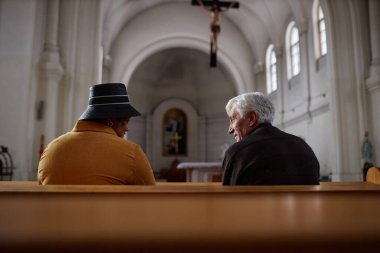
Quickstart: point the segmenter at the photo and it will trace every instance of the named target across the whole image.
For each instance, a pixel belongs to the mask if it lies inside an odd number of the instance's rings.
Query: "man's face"
[[[241,117],[239,113],[235,111],[233,111],[233,113],[229,117],[230,123],[229,128],[228,130],[229,134],[233,134],[236,141],[238,142],[245,138],[252,130],[253,128],[253,124],[251,114],[246,117]]]

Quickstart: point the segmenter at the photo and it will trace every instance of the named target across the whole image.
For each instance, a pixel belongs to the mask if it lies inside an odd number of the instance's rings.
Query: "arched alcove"
[[[176,106],[175,101],[184,101],[193,108],[200,120],[194,127],[199,129],[199,133],[204,137],[194,136],[188,139],[198,141],[196,155],[192,153],[187,157],[183,157],[188,161],[217,161],[221,145],[230,142],[230,138],[226,130],[228,122],[224,109],[228,100],[236,94],[232,79],[228,72],[221,66],[212,70],[211,74],[208,66],[209,62],[208,55],[200,51],[187,48],[170,48],[158,52],[141,62],[132,75],[128,85],[128,91],[131,102],[144,116],[133,118],[130,123],[128,138],[141,145],[154,165],[155,166],[169,166],[171,159],[157,159],[157,146],[153,143],[163,133],[154,129],[163,123],[154,118],[154,114],[164,101],[174,101],[171,105],[175,108],[181,109],[180,104]],[[188,119],[188,129],[191,133],[191,119],[187,113]]]
[[[155,171],[157,171],[161,168],[168,167],[175,158],[179,159],[181,161],[199,161],[199,154],[198,152],[200,143],[199,138],[199,122],[198,115],[194,107],[187,101],[183,99],[172,98],[164,101],[157,106],[154,111],[152,117],[152,134],[155,138],[152,138],[152,166]],[[168,111],[172,110],[174,109],[180,111],[186,116],[187,134],[187,149],[185,154],[182,153],[177,155],[173,154],[166,154],[164,147],[164,134],[166,125],[165,124],[165,120],[168,115]]]

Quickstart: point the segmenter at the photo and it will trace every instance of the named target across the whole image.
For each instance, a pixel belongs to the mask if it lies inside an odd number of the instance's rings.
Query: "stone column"
[[[302,83],[306,85],[305,90],[305,94],[307,103],[306,112],[309,119],[310,121],[311,119],[311,114],[310,110],[311,102],[310,71],[309,56],[309,52],[308,27],[308,23],[306,19],[305,19],[299,24],[300,48],[301,64],[301,68],[302,80],[301,84]]]
[[[109,54],[105,54],[103,58],[103,64],[102,83],[106,83],[109,82],[110,71],[112,60],[111,56]]]
[[[371,53],[371,60],[370,73],[369,77],[366,82],[366,86],[368,91],[369,97],[369,107],[371,108],[372,116],[371,114],[372,122],[372,133],[370,130],[369,137],[373,143],[374,149],[374,153],[372,161],[375,165],[380,163],[380,123],[378,119],[378,116],[380,112],[380,58],[380,14],[380,1],[376,0],[369,0],[369,22]]]
[[[288,80],[287,79],[286,75],[284,77],[284,73],[286,74],[286,72],[282,71],[285,69],[286,63],[283,62],[283,50],[282,46],[277,44],[278,45],[275,45],[273,50],[274,50],[276,57],[277,82],[277,88],[278,86],[277,93],[277,106],[278,106],[276,114],[278,115],[280,127],[283,129],[284,127],[284,90],[286,85],[284,84],[284,80]]]
[[[371,65],[380,65],[380,28],[379,30],[380,24],[380,1],[376,0],[369,0],[369,19],[370,27],[371,49]]]
[[[45,113],[44,117],[45,133],[44,131],[46,143],[49,142],[57,136],[57,123],[59,83],[63,75],[63,69],[60,63],[60,57],[57,44],[59,12],[59,0],[49,0],[47,3],[47,12],[46,27],[44,47],[40,63],[40,76],[41,86],[43,87],[42,92],[46,95],[44,96],[45,104]]]
[[[370,76],[367,81],[367,85],[369,90],[378,90],[380,85],[380,28],[379,30],[380,24],[380,15],[378,15],[380,12],[380,1],[376,0],[369,0],[369,22],[371,53],[371,57]]]
[[[371,92],[379,89],[380,85],[380,28],[379,30],[380,24],[380,1],[376,0],[369,0],[369,22],[371,53],[371,57],[370,76],[367,81],[367,87],[369,90]]]
[[[266,91],[265,73],[265,65],[263,62],[259,61],[255,63],[252,68],[253,70],[254,77],[254,81],[256,85],[256,87],[254,87],[254,90],[259,90],[257,86],[258,84],[263,83],[264,85],[264,87],[260,87],[264,89],[264,94]]]

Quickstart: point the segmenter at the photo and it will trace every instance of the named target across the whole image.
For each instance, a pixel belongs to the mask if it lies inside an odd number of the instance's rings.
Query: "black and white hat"
[[[103,84],[92,85],[89,89],[89,99],[88,106],[85,112],[81,115],[80,120],[86,119],[89,120],[98,120],[110,118],[128,118],[141,115],[136,109],[131,106],[127,92],[126,86],[122,83],[107,83]]]

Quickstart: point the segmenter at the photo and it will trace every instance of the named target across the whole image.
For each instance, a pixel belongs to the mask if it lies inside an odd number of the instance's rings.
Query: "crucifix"
[[[179,150],[179,142],[182,138],[179,134],[178,136],[178,132],[175,132],[175,135],[174,133],[172,138],[175,143],[175,154],[178,154]]]
[[[224,12],[232,8],[239,8],[239,2],[234,1],[228,2],[230,1],[208,0],[192,0],[192,5],[197,5],[202,6],[205,10],[209,12],[211,16],[210,28],[211,32],[210,49],[210,67],[216,67],[217,63],[217,37],[221,30],[220,25],[220,13]]]

